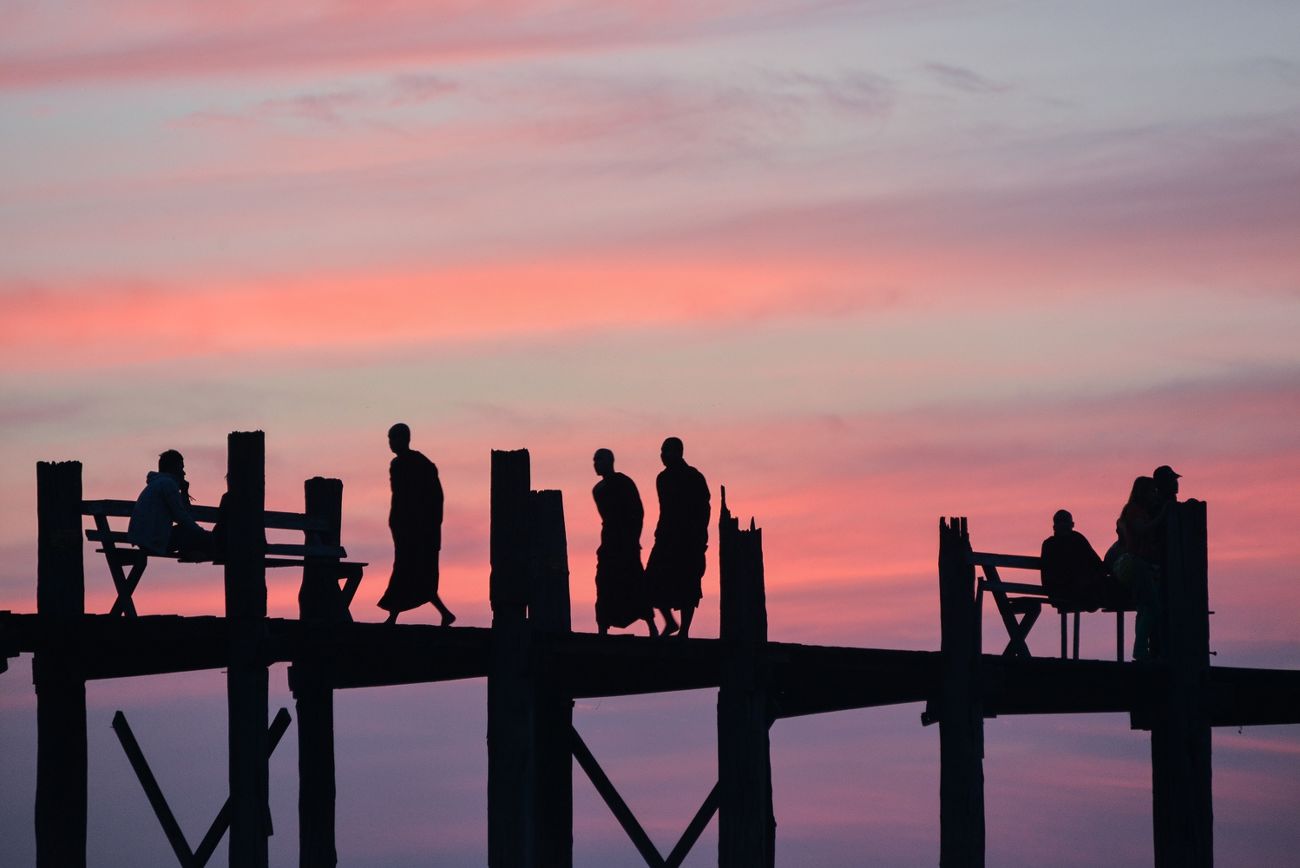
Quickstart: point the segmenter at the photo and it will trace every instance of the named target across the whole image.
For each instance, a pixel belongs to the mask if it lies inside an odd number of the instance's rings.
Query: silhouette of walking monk
[[[389,445],[395,456],[390,465],[390,481],[392,494],[389,524],[394,543],[394,563],[389,585],[377,605],[390,613],[385,623],[395,623],[400,612],[416,608],[425,603],[432,603],[441,615],[441,626],[450,626],[457,618],[443,603],[438,594],[440,552],[444,497],[436,465],[420,452],[410,448],[410,429],[405,423],[396,423],[388,431]]]
[[[643,527],[644,511],[638,489],[631,478],[614,469],[614,455],[610,449],[602,448],[596,451],[593,458],[593,469],[601,478],[591,491],[602,522],[600,545],[597,551],[596,586],[596,618],[599,632],[606,635],[610,627],[626,628],[638,620],[645,620],[651,636],[658,635],[645,585],[641,556],[640,538]]]
[[[706,480],[699,471],[685,462],[683,442],[675,436],[663,440],[660,457],[666,468],[657,476],[656,485],[660,508],[654,543],[646,568],[648,582],[652,590],[653,602],[665,618],[664,637],[680,631],[680,638],[686,638],[702,593],[701,582],[704,571],[710,513],[710,492]],[[671,613],[671,609],[681,610],[680,626]]]

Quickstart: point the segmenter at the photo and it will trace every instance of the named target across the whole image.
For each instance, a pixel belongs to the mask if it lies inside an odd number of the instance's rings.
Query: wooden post
[[[774,864],[775,824],[772,802],[768,693],[761,656],[767,640],[767,629],[761,531],[752,524],[743,532],[727,508],[724,488],[719,516],[720,636],[725,652],[718,699],[718,776],[719,868],[769,868]]]
[[[232,807],[229,856],[231,868],[266,868],[268,861],[268,765],[267,761],[268,671],[261,649],[266,613],[266,584],[264,554],[265,458],[264,434],[260,432],[234,432],[228,436],[227,508],[225,516],[228,546],[225,568],[226,615],[230,642],[227,688],[228,696],[229,786]]]
[[[333,719],[333,695],[328,676],[329,664],[324,651],[331,626],[348,619],[338,586],[337,559],[307,557],[299,596],[300,619],[313,634],[306,656],[294,662],[291,681],[296,701],[299,754],[299,868],[333,868],[337,863],[336,838],[336,788]],[[329,530],[308,534],[307,539],[325,545],[341,545],[342,480],[317,477],[305,481],[305,514],[312,519],[326,520]]]
[[[84,569],[81,526],[82,472],[81,462],[37,463],[38,538],[37,605],[47,642],[46,649],[34,655],[33,679],[37,696],[37,777],[35,817],[38,868],[73,868],[86,865],[87,783],[87,746],[85,685],[75,653],[76,630],[84,613]]]
[[[327,622],[349,620],[338,584],[339,576],[337,558],[308,557],[306,561],[299,596],[300,619]],[[306,531],[304,540],[308,545],[315,543],[331,546],[341,546],[341,526],[343,482],[337,479],[315,477],[304,482],[305,513],[309,519],[326,521],[329,529],[322,531]]]
[[[566,868],[572,865],[573,823],[573,756],[570,744],[573,718],[573,700],[560,685],[560,673],[542,669],[537,685],[534,741],[535,759],[536,865]],[[531,491],[529,502],[531,553],[531,602],[529,608],[529,622],[533,635],[542,639],[561,639],[571,631],[571,620],[567,542],[561,491]]]
[[[492,451],[491,456],[490,598],[493,613],[488,685],[488,860],[490,868],[531,868],[538,863],[535,857],[535,754],[533,749],[535,688],[528,667],[532,652],[527,618],[530,543],[528,526],[530,470],[528,451]]]
[[[1158,637],[1158,658],[1165,667],[1166,685],[1153,713],[1151,736],[1154,844],[1156,866],[1196,868],[1213,865],[1213,833],[1211,739],[1204,689],[1209,669],[1209,627],[1206,506],[1198,500],[1176,504],[1168,514],[1166,529],[1166,569],[1162,578],[1166,613]]]
[[[979,620],[974,569],[968,562],[970,547],[966,518],[952,518],[946,523],[940,518],[939,570],[941,631],[942,683],[939,710],[941,766],[940,797],[941,842],[940,865],[947,868],[984,866],[985,838],[983,771],[983,718],[978,679],[980,661]]]

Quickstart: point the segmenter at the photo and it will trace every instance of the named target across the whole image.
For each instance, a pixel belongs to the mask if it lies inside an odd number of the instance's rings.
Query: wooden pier
[[[300,866],[335,866],[334,690],[486,677],[488,684],[488,859],[493,868],[571,866],[575,758],[649,866],[678,866],[716,813],[720,867],[774,866],[776,846],[768,730],[780,718],[903,703],[926,703],[920,723],[940,725],[940,863],[945,866],[984,865],[983,721],[998,715],[1127,712],[1134,728],[1151,731],[1154,853],[1157,866],[1207,866],[1213,863],[1210,727],[1300,723],[1300,671],[1211,667],[1209,653],[1205,503],[1177,503],[1168,532],[1167,614],[1160,657],[1144,664],[983,654],[976,563],[965,519],[940,520],[938,572],[941,648],[928,652],[790,644],[768,641],[761,529],[741,526],[723,501],[717,535],[720,582],[720,638],[661,641],[572,633],[563,504],[559,491],[532,491],[527,451],[492,452],[491,628],[353,623],[345,583],[360,575],[343,565],[340,527],[342,484],[325,478],[307,481],[303,514],[265,510],[263,434],[230,434],[224,617],[137,616],[123,604],[111,614],[85,613],[83,523],[87,505],[77,461],[37,466],[39,530],[36,614],[0,613],[0,660],[32,652],[38,727],[36,810],[37,864],[42,868],[86,865],[87,754],[85,684],[89,680],[224,668],[228,685],[229,805],[193,850],[171,820],[142,755],[131,760],[182,866],[203,866],[228,826],[232,867],[267,866],[268,758],[288,720],[268,715],[268,666],[288,661],[299,747]],[[574,699],[717,688],[718,759],[716,784],[670,853],[659,853],[572,725]],[[298,620],[266,617],[266,568],[293,563],[304,570]],[[303,547],[267,545],[267,526],[303,529]],[[130,758],[133,739],[124,719],[113,724]]]

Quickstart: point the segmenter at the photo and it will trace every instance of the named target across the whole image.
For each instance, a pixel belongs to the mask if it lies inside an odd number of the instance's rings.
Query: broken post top
[[[738,519],[732,516],[727,504],[725,486],[721,490],[721,505],[719,513],[719,526],[720,638],[726,641],[746,643],[761,643],[767,641],[767,626],[761,529],[756,528],[752,519],[748,530],[741,530]]]

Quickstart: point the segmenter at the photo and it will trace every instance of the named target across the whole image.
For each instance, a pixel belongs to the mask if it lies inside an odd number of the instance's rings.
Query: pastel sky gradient
[[[9,1],[0,13],[0,609],[35,610],[34,462],[82,459],[87,497],[134,497],[162,448],[184,451],[198,500],[219,498],[228,430],[267,431],[269,506],[294,510],[310,475],[344,479],[344,544],[370,565],[353,612],[372,621],[388,573],[386,427],[401,419],[440,469],[447,494],[443,596],[467,624],[486,624],[489,449],[529,447],[536,486],[565,492],[575,629],[594,630],[592,451],[605,445],[640,486],[652,527],[659,441],[675,433],[716,491],[763,526],[772,639],[876,647],[937,649],[936,517],[966,514],[977,549],[1034,554],[1059,507],[1103,550],[1133,477],[1167,462],[1184,474],[1184,495],[1208,500],[1215,663],[1300,668],[1300,40],[1300,5],[1286,1],[726,0],[222,3]],[[485,685],[470,682],[341,693],[337,702],[341,865],[482,865],[485,861]],[[938,862],[938,740],[911,706],[781,722],[772,730],[779,865],[910,865]],[[1148,740],[1118,716],[990,720],[985,733],[990,865],[1151,864]],[[91,684],[91,865],[164,864],[168,849],[107,725],[124,709],[192,838],[222,801],[225,687],[219,673]],[[665,851],[714,781],[714,695],[694,693],[579,704],[577,726]],[[1300,847],[1300,728],[1215,732],[1216,862],[1220,865],[1285,864]],[[27,658],[0,678],[0,832],[15,866],[32,863],[35,721]],[[151,565],[136,601],[144,613],[220,613],[221,576],[210,567]],[[575,858],[581,866],[636,865],[636,854],[582,777],[576,781]],[[297,864],[293,730],[273,758],[274,865]],[[88,608],[106,612],[113,585],[88,546]],[[1084,654],[1113,654],[1113,623],[1099,615],[1085,622]],[[717,563],[711,554],[698,632],[717,634]],[[272,573],[271,614],[295,614],[296,576]],[[1053,653],[1056,624],[1047,618],[1030,640],[1036,653]],[[291,704],[282,667],[275,668],[272,705]],[[688,865],[716,861],[712,828]]]

